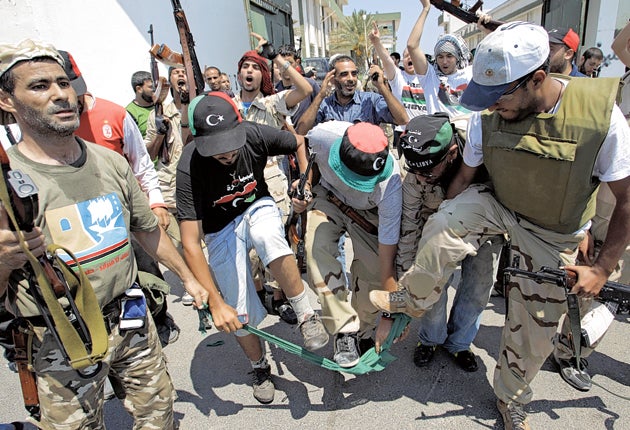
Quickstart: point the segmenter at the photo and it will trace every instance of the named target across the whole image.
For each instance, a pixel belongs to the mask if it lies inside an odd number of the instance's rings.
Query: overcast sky
[[[352,11],[361,9],[365,10],[369,13],[383,13],[400,12],[401,16],[400,27],[397,33],[397,50],[401,55],[406,45],[407,39],[414,24],[417,19],[422,7],[420,0],[389,0],[385,2],[381,0],[349,0],[348,5],[344,6],[343,11],[345,15],[351,15]],[[428,53],[432,53],[437,37],[443,33],[442,28],[437,25],[438,18],[442,12],[432,7],[425,25],[425,29],[421,43],[421,48]],[[483,10],[488,11],[504,2],[506,0],[485,0],[483,6]],[[474,1],[467,2],[472,5]]]

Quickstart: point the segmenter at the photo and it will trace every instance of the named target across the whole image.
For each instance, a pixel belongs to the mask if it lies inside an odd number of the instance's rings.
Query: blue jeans
[[[442,294],[437,302],[420,318],[419,335],[419,341],[424,345],[442,345],[452,354],[469,349],[479,329],[481,314],[486,307],[498,268],[498,261],[503,241],[502,236],[493,236],[478,249],[476,256],[468,256],[461,263],[461,278],[456,290],[454,301],[447,321],[447,308],[448,294]],[[452,282],[452,275],[445,288]]]

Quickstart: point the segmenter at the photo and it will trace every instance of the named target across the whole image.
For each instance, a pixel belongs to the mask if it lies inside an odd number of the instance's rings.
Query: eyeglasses
[[[529,74],[522,78],[521,79],[516,86],[502,94],[502,96],[501,97],[512,94],[525,85],[533,76],[533,74]]]

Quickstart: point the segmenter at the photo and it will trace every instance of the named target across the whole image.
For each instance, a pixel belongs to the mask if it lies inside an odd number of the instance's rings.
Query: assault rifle
[[[159,72],[157,62],[152,54],[150,57],[150,68],[153,81],[154,85],[154,87],[157,87],[159,78]],[[150,24],[148,32],[150,36],[150,43],[152,47],[154,44],[153,26],[154,25]]]
[[[186,72],[190,97],[191,99],[202,93],[204,89],[204,79],[194,48],[195,44],[183,9],[179,0],[171,0],[176,25],[178,30],[182,51],[183,62]]]
[[[448,13],[467,23],[477,23],[479,19],[475,12],[483,5],[483,1],[479,0],[470,9],[466,10],[459,6],[460,2],[454,0],[450,2],[443,0],[430,0],[430,3],[440,10]],[[483,26],[493,31],[499,26],[503,24],[503,22],[491,20],[485,23],[482,23]]]
[[[158,130],[162,127],[166,127],[166,132],[161,145],[157,153],[158,153],[163,163],[170,163],[170,149],[169,140],[170,126],[164,122],[163,113],[163,104],[168,94],[170,88],[170,84],[168,78],[160,77],[156,58],[153,48],[150,51],[150,63],[152,79],[154,84],[154,91],[153,98],[156,126]],[[150,35],[150,42],[152,47],[158,46],[154,44],[153,31],[153,25],[151,24],[148,31]],[[156,52],[162,52],[166,45],[161,45]]]
[[[285,227],[285,232],[288,243],[292,248],[295,247],[295,251],[298,267],[303,274],[306,270],[304,236],[306,228],[306,210],[300,214],[295,213],[291,204],[290,212]],[[309,157],[307,166],[305,172],[301,174],[298,184],[295,190],[288,195],[292,198],[296,198],[303,201],[306,198],[305,193],[305,186],[308,180],[308,177],[313,164],[316,153],[312,152]],[[298,233],[298,221],[300,225],[300,230]]]
[[[582,321],[577,295],[570,292],[577,280],[577,275],[574,271],[543,266],[539,271],[532,272],[518,268],[519,262],[519,257],[515,255],[512,267],[508,267],[503,270],[504,278],[504,286],[508,285],[511,276],[530,279],[538,283],[547,283],[565,288],[568,311],[568,318],[570,326],[570,338],[577,367],[580,371],[582,366],[580,358],[582,345],[592,346],[601,338],[614,318],[612,313],[618,311],[620,307],[627,307],[630,302],[630,286],[612,281],[607,281],[602,288],[596,299],[605,303],[605,307],[610,311],[607,318],[604,312],[599,312],[596,316],[594,311],[589,312],[592,316],[585,326]]]
[[[544,266],[538,271],[532,272],[518,268],[519,257],[515,255],[512,267],[508,267],[503,270],[504,275],[509,275],[507,280],[509,283],[509,276],[513,276],[530,279],[538,283],[547,283],[556,285],[565,288],[568,293],[575,284],[577,280],[577,273],[567,270],[548,267]],[[607,281],[600,291],[596,299],[603,302],[613,302],[622,307],[630,305],[630,286],[620,283],[611,281]]]

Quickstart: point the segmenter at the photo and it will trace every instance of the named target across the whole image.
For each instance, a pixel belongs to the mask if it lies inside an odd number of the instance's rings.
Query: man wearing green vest
[[[512,243],[512,257],[518,256],[520,269],[537,272],[543,266],[567,268],[577,273],[578,279],[572,292],[577,294],[581,310],[587,309],[615,267],[630,237],[630,129],[615,101],[619,80],[609,79],[588,80],[548,74],[549,45],[547,32],[540,26],[522,22],[510,22],[499,27],[479,44],[473,66],[473,78],[461,99],[462,105],[476,112],[471,118],[462,164],[447,193],[448,199],[425,225],[414,265],[400,279],[398,293],[372,292],[370,298],[377,307],[385,311],[420,316],[440,298],[445,282],[456,267],[468,255],[475,255],[483,237],[492,234],[508,234]],[[531,382],[553,349],[553,340],[560,320],[568,311],[566,290],[555,285],[513,278],[506,289],[508,303],[499,356],[494,377],[494,391],[498,398],[497,405],[507,429],[530,429],[523,406],[532,399]],[[606,182],[617,200],[603,247],[591,266],[574,266],[580,244],[595,212],[595,200],[600,182]],[[470,184],[474,174],[482,164],[488,169],[493,188]]]

